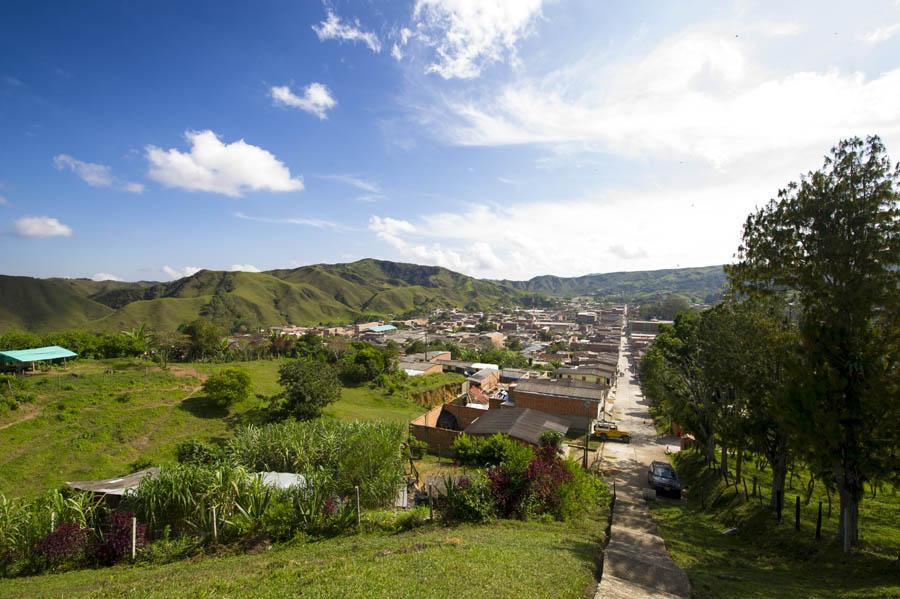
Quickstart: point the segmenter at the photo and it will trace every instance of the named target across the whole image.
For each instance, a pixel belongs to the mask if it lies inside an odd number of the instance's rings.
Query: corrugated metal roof
[[[466,434],[481,435],[489,435],[497,433],[502,433],[535,445],[539,445],[541,433],[551,430],[564,434],[568,431],[569,427],[565,420],[557,416],[526,408],[505,408],[503,409],[489,410],[477,419],[465,429]]]
[[[525,379],[520,381],[515,388],[510,389],[513,400],[516,392],[554,396],[566,399],[579,400],[589,399],[595,401],[602,401],[606,392],[602,386],[592,383],[570,380]]]
[[[77,354],[69,350],[59,346],[48,346],[46,347],[22,350],[12,350],[0,352],[0,359],[4,358],[10,361],[26,363],[27,362],[34,362],[47,360],[77,357]]]

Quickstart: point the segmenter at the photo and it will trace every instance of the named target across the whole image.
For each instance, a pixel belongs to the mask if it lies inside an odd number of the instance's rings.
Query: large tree
[[[866,481],[884,477],[896,463],[896,450],[900,433],[898,398],[895,391],[898,368],[898,302],[900,298],[900,210],[897,203],[900,166],[892,166],[878,137],[856,138],[840,142],[826,159],[823,169],[809,174],[779,192],[778,197],[748,217],[735,264],[727,269],[734,286],[746,293],[772,293],[786,288],[798,292],[804,383],[785,405],[795,432],[821,467],[827,464],[834,475],[841,499],[841,522],[838,532],[846,552],[858,541],[858,509]]]
[[[302,420],[317,418],[324,407],[338,400],[341,394],[341,385],[337,372],[332,366],[311,360],[300,359],[288,361],[279,368],[279,382],[284,388],[284,392],[273,398],[273,407],[289,416]]]

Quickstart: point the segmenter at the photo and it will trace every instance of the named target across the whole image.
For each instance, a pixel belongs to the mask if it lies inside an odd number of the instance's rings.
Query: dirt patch
[[[33,419],[37,417],[42,413],[42,409],[38,406],[27,404],[18,409],[16,419],[10,422],[0,425],[0,431]]]
[[[181,366],[169,366],[168,371],[175,376],[182,377],[192,377],[197,378],[201,381],[204,381],[208,379],[208,375],[200,372],[192,368]]]

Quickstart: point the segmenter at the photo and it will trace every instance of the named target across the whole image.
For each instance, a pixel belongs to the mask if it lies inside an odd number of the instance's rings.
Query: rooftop
[[[504,408],[495,410],[490,410],[476,420],[465,429],[466,434],[474,434],[489,435],[497,433],[502,433],[535,445],[539,445],[541,433],[551,430],[565,434],[569,428],[565,420],[559,417],[535,410],[524,408]]]
[[[36,362],[40,361],[66,358],[77,357],[77,354],[65,348],[58,346],[49,346],[39,348],[20,350],[12,350],[0,352],[0,361],[8,361],[23,363]]]

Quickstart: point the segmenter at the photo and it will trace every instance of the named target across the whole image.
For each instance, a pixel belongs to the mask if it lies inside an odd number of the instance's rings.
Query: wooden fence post
[[[432,484],[429,483],[428,488],[429,513],[429,520],[433,520],[433,495]]]
[[[798,494],[795,503],[795,530],[798,531],[800,530],[800,498]]]
[[[359,486],[355,486],[355,502],[357,522],[357,528],[359,528],[361,522],[360,509],[360,501]]]
[[[136,517],[132,517],[131,522],[132,526],[131,545],[131,558],[133,562],[136,557],[136,526],[137,524]]]
[[[217,530],[217,523],[216,506],[212,506],[212,517],[213,539],[216,544],[218,539]]]

